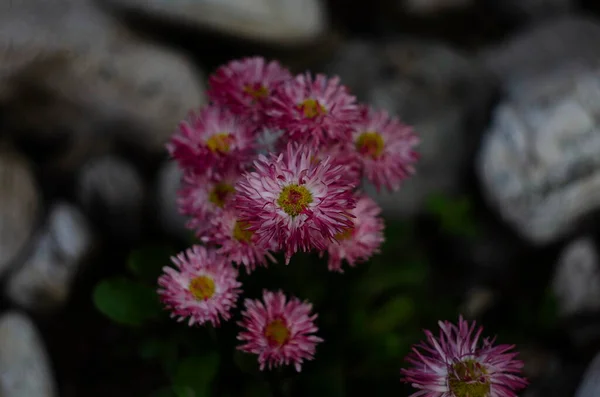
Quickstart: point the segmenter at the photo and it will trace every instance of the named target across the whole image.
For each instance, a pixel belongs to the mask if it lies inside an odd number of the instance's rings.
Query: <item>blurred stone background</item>
[[[420,134],[422,159],[417,173],[398,194],[377,196],[389,219],[419,219],[432,253],[468,268],[464,281],[465,313],[472,316],[499,309],[494,297],[518,291],[521,297],[548,279],[559,303],[561,334],[523,353],[532,384],[525,397],[596,397],[600,395],[600,364],[591,361],[600,349],[600,278],[598,253],[600,186],[600,4],[590,0],[222,0],[4,0],[0,2],[0,286],[0,397],[121,396],[107,385],[92,358],[116,337],[108,332],[94,337],[98,320],[72,314],[88,306],[90,282],[112,267],[130,247],[141,241],[189,238],[174,201],[180,174],[168,160],[163,145],[187,111],[205,103],[205,80],[216,66],[233,58],[257,54],[278,59],[297,73],[307,69],[339,75],[358,98],[399,115]],[[471,201],[481,228],[474,241],[437,235],[423,214],[429,196],[436,194],[467,196]],[[527,273],[515,282],[514,272]]]

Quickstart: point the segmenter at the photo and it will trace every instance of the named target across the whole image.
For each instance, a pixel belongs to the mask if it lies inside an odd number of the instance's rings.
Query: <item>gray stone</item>
[[[0,318],[0,397],[56,397],[57,393],[49,358],[40,335],[32,321],[22,313],[13,311],[3,314]]]
[[[476,165],[485,195],[506,221],[521,235],[533,243],[545,244],[562,237],[575,229],[580,220],[600,206],[600,132],[597,127],[600,114],[600,77],[597,69],[585,72],[567,68],[531,80],[511,90],[511,95],[496,109],[491,126],[483,138]]]
[[[403,121],[413,126],[421,141],[417,149],[421,156],[416,166],[417,174],[405,182],[399,191],[393,194],[376,194],[372,186],[367,185],[365,190],[379,202],[388,216],[408,216],[420,211],[428,197],[434,193],[455,193],[461,190],[461,175],[469,160],[470,147],[476,139],[471,136],[473,132],[483,127],[487,106],[494,88],[487,72],[469,58],[441,44],[412,40],[397,40],[384,44],[379,44],[361,41],[347,43],[336,53],[326,69],[329,74],[339,75],[342,81],[359,100],[399,116]]]
[[[80,153],[76,161],[71,161],[71,168],[78,167],[89,153],[97,152],[97,142],[115,139],[134,144],[137,148],[155,153],[162,153],[166,142],[178,123],[189,110],[205,103],[203,76],[185,55],[154,43],[142,41],[98,9],[94,2],[60,0],[56,2],[26,0],[11,9],[5,25],[2,12],[6,5],[0,6],[0,57],[20,60],[13,65],[9,62],[0,74],[5,76],[7,88],[0,92],[0,99],[7,103],[6,124],[21,135],[34,133],[48,139],[60,132],[66,131],[68,138],[63,140]],[[20,58],[14,52],[29,54]],[[31,97],[41,98],[37,101],[30,101]],[[69,157],[63,153],[58,157]]]
[[[596,19],[580,16],[565,16],[557,18],[553,18],[538,24],[534,25],[506,41],[480,52],[480,58],[493,73],[505,84],[518,84],[522,81],[560,69],[573,67],[586,69],[599,64],[600,60],[600,55],[597,49],[600,44],[600,25]],[[522,3],[522,0],[515,0],[515,2]]]
[[[519,20],[528,20],[545,19],[558,16],[562,16],[576,9],[576,2],[573,0],[487,0],[494,7],[496,11],[507,15]]]
[[[0,274],[4,272],[23,251],[34,232],[41,210],[41,194],[29,163],[17,153],[7,148],[0,148]]]
[[[398,0],[401,9],[410,14],[423,15],[433,15],[451,10],[464,9],[474,4],[474,0]]]
[[[162,229],[168,233],[181,238],[186,238],[191,232],[186,228],[187,218],[179,212],[179,208],[177,202],[178,197],[177,192],[180,187],[182,174],[177,164],[173,161],[169,161],[162,166],[159,171],[155,190],[156,194],[156,204],[158,221]]]
[[[45,226],[31,248],[30,255],[20,267],[10,274],[6,286],[6,294],[14,302],[22,307],[35,312],[48,313],[58,309],[67,299],[72,288],[75,277],[93,247],[93,236],[87,221],[81,212],[70,204],[58,203],[52,207]]]
[[[558,261],[555,272],[553,284],[553,291],[557,298],[560,312],[562,316],[567,316],[577,314],[582,312],[600,310],[600,266],[597,248],[594,243],[590,238],[583,238],[573,242],[567,246]]]
[[[89,161],[81,170],[77,182],[77,198],[93,221],[106,227],[112,236],[120,236],[126,238],[136,238],[141,231],[146,188],[140,174],[132,164],[116,156],[106,155]]]
[[[171,20],[253,40],[277,44],[296,44],[316,40],[327,31],[327,20],[323,3],[317,0],[154,0],[103,0],[108,4],[127,10],[140,11],[164,20]]]
[[[589,365],[585,373],[582,381],[575,394],[575,397],[597,397],[600,393],[600,355],[599,353]]]

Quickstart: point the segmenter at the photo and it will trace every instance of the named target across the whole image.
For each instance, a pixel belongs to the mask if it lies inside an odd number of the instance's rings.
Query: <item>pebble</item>
[[[102,0],[107,4],[123,11],[134,11],[145,14],[158,20],[167,21],[209,30],[244,39],[272,44],[283,45],[303,44],[319,39],[328,29],[327,17],[324,3],[318,0],[158,0]]]
[[[0,274],[5,272],[23,251],[35,231],[42,208],[41,193],[29,162],[18,153],[7,148],[0,148]]]
[[[76,275],[85,264],[85,260],[93,246],[93,236],[92,231],[84,215],[75,207],[70,204],[61,202],[56,204],[51,208],[45,225],[32,246],[29,256],[20,267],[10,274],[6,284],[6,293],[10,300],[22,307],[37,313],[50,313],[58,309],[67,301]]]
[[[53,376],[49,358],[40,335],[33,322],[21,312],[12,311],[3,314],[0,318],[0,396],[5,397],[57,397],[57,388]]]
[[[585,72],[567,68],[531,80],[514,89],[509,97],[497,107],[490,127],[483,137],[481,147],[476,160],[476,168],[486,197],[502,216],[522,237],[534,244],[545,244],[555,241],[576,230],[578,225],[587,215],[600,206],[600,133],[599,129],[600,103],[600,81],[599,68]]]
[[[88,161],[83,167],[77,178],[77,196],[78,200],[92,221],[105,231],[115,238],[135,239],[141,234],[143,223],[143,213],[146,200],[146,189],[143,179],[135,167],[127,161],[114,155],[106,155]]]

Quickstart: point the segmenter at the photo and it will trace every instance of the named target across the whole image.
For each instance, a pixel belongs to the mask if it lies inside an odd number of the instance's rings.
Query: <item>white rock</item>
[[[555,272],[553,284],[553,290],[557,298],[561,315],[566,316],[580,313],[580,312],[600,310],[600,263],[597,248],[594,243],[590,238],[584,238],[575,241],[567,246],[559,258]]]
[[[554,18],[534,25],[506,41],[485,50],[480,54],[481,59],[492,72],[506,84],[517,84],[522,81],[560,69],[568,67],[587,68],[600,64],[600,53],[596,50],[600,44],[600,25],[596,19],[579,16],[565,16]]]
[[[75,276],[82,266],[93,245],[93,236],[86,219],[78,209],[66,203],[60,203],[53,206],[48,217],[47,223],[31,248],[31,253],[22,266],[9,276],[6,287],[6,293],[11,300],[22,307],[37,312],[49,312],[58,308],[65,302],[69,295]]]
[[[7,312],[0,317],[0,397],[57,397],[56,387],[47,353],[42,340],[35,326],[29,318],[18,312]]]
[[[399,0],[400,7],[412,14],[424,15],[431,14],[435,14],[446,11],[465,8],[473,5],[474,1],[472,0]]]
[[[180,186],[181,178],[182,174],[178,166],[175,162],[169,161],[164,164],[159,171],[157,179],[156,190],[156,201],[158,221],[161,226],[166,232],[178,237],[183,238],[188,236],[190,232],[185,226],[187,218],[179,212],[177,201],[177,192]]]
[[[89,161],[82,169],[77,179],[77,197],[92,220],[106,226],[113,235],[126,237],[136,237],[141,229],[146,187],[138,171],[128,162],[113,155],[106,155]]]
[[[24,249],[34,232],[41,208],[41,196],[29,163],[23,157],[9,149],[4,148],[0,150],[0,274],[4,272]]]
[[[583,217],[600,206],[600,133],[597,116],[600,112],[600,79],[599,70],[584,72],[564,69],[531,81],[526,85],[510,90],[513,94],[496,109],[491,127],[485,134],[477,160],[477,170],[486,196],[504,218],[523,236],[534,243],[548,243],[572,231]]]
[[[585,373],[582,381],[575,394],[575,397],[596,397],[600,395],[600,355],[599,353],[589,365]]]
[[[50,134],[57,129],[72,128],[75,134],[88,134],[87,142],[101,140],[106,141],[108,136],[134,143],[136,147],[157,153],[164,151],[164,144],[179,122],[189,110],[205,103],[203,76],[185,55],[156,44],[142,41],[98,9],[95,3],[88,1],[58,0],[54,3],[43,0],[26,0],[22,3],[10,2],[19,5],[7,8],[5,2],[0,7],[0,62],[1,81],[5,76],[7,89],[0,90],[0,96],[12,103],[7,122],[11,128]],[[30,118],[32,105],[28,95],[33,88],[39,97],[42,93],[49,97],[42,109],[35,109],[40,117]]]
[[[314,40],[320,37],[327,30],[327,20],[323,3],[317,0],[163,0],[102,0],[107,3],[125,10],[141,11],[158,18],[194,25],[228,34],[275,44],[294,44]]]
[[[484,122],[475,118],[485,114],[486,106],[493,88],[487,73],[469,58],[441,44],[412,40],[396,40],[384,45],[360,41],[347,43],[335,54],[327,70],[329,74],[339,75],[344,83],[359,100],[378,108],[387,110],[412,126],[422,141],[417,148],[421,158],[416,165],[417,174],[403,183],[401,190],[393,194],[383,193],[377,194],[372,186],[367,185],[365,189],[381,205],[388,216],[402,217],[412,215],[422,210],[427,198],[434,193],[457,193],[460,189],[460,179],[469,160],[469,153],[473,140],[469,138],[471,128]]]

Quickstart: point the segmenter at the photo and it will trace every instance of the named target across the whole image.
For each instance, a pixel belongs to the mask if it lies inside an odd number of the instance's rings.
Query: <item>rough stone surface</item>
[[[582,381],[575,394],[575,397],[595,397],[600,395],[600,355],[599,353],[589,365],[585,373]]]
[[[56,397],[57,393],[48,356],[40,336],[32,321],[22,313],[16,312],[7,312],[0,317],[0,397]]]
[[[4,272],[12,263],[22,251],[33,234],[41,208],[41,196],[30,165],[23,157],[7,148],[0,148],[0,273]]]
[[[600,114],[600,77],[597,69],[585,72],[568,69],[564,69],[523,84],[512,90],[511,96],[496,109],[491,127],[485,134],[477,161],[477,171],[482,182],[484,193],[506,221],[531,242],[543,244],[557,239],[572,231],[582,218],[600,206],[600,132],[597,127]]]
[[[191,232],[185,227],[187,221],[186,217],[180,214],[177,202],[177,192],[180,186],[181,172],[178,166],[175,162],[169,161],[164,164],[159,171],[155,188],[158,222],[162,229],[168,233],[181,238],[189,236]]]
[[[17,64],[10,66],[11,70],[0,74],[6,76],[7,86],[0,98],[6,102],[5,110],[6,124],[20,138],[35,132],[34,140],[58,141],[62,133],[64,151],[57,154],[61,161],[75,157],[69,164],[72,169],[79,166],[91,152],[96,152],[97,142],[115,139],[135,145],[137,149],[158,153],[164,152],[164,144],[178,123],[189,110],[205,103],[203,76],[186,56],[174,50],[138,39],[87,1],[77,2],[62,0],[55,4],[40,0],[27,0],[10,12],[13,17],[7,25],[2,25],[4,14],[0,19],[0,55],[16,51],[37,54]]]
[[[92,219],[100,225],[104,226],[111,235],[126,238],[136,238],[141,230],[146,188],[138,171],[128,162],[118,157],[111,155],[107,155],[89,161],[82,169],[78,177],[77,188],[77,194],[78,200]]]
[[[159,0],[104,0],[104,2],[122,9],[140,11],[161,19],[196,25],[201,28],[205,28],[244,38],[279,44],[292,44],[316,39],[325,32],[327,28],[326,17],[323,3],[317,0],[173,0],[169,1]]]
[[[435,193],[452,193],[460,190],[460,177],[469,159],[470,146],[474,141],[472,132],[482,128],[493,88],[489,75],[470,59],[441,44],[411,40],[396,40],[382,45],[368,42],[349,42],[336,53],[326,69],[329,74],[338,75],[360,101],[370,104],[376,108],[386,109],[414,127],[421,140],[418,150],[421,157],[416,167],[417,175],[406,181],[398,193],[392,194],[376,194],[373,187],[367,186],[366,191],[374,196],[389,216],[407,216],[420,211],[429,195]]]
[[[399,5],[402,10],[411,14],[424,15],[435,14],[450,10],[462,9],[473,5],[474,1],[472,0],[399,0]]]
[[[42,313],[48,313],[58,308],[67,300],[75,277],[92,247],[93,241],[93,236],[87,221],[81,212],[70,204],[58,203],[51,210],[45,226],[31,248],[31,253],[23,265],[10,275],[6,287],[6,293],[13,302],[29,310]]]
[[[572,0],[487,0],[497,11],[519,20],[526,20],[545,19],[558,16],[562,16],[576,9],[576,1]]]
[[[553,18],[531,27],[503,42],[498,45],[483,50],[480,55],[481,59],[494,74],[506,84],[512,83],[517,84],[521,81],[567,67],[586,68],[600,64],[600,55],[597,49],[600,44],[600,24],[593,18],[578,16],[564,16],[557,18]]]
[[[561,315],[566,316],[588,311],[600,310],[600,263],[597,248],[592,240],[588,238],[584,238],[575,241],[567,246],[558,261],[553,283],[553,289],[558,300],[559,308]]]

